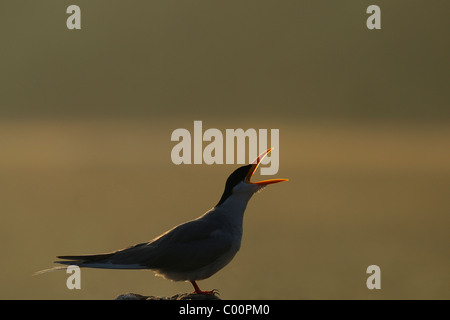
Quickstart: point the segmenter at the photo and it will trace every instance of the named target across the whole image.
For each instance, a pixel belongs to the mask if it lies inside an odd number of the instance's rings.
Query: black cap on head
[[[249,164],[241,167],[235,170],[228,178],[226,182],[225,189],[219,202],[216,206],[221,205],[232,193],[233,188],[239,183],[243,181],[244,181],[250,170],[252,166],[253,165]]]

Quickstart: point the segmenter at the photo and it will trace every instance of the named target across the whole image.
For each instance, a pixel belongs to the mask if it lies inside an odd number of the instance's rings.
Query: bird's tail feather
[[[55,267],[51,268],[43,270],[38,271],[33,274],[33,276],[34,276],[46,273],[60,270],[64,270],[68,268],[66,267]]]
[[[100,268],[104,267],[107,268],[113,265],[114,263],[108,259],[114,255],[114,253],[106,253],[104,254],[83,255],[57,256],[57,258],[65,260],[54,261],[55,263],[67,265],[75,265],[81,267]]]
[[[108,258],[114,254],[112,252],[107,254],[88,255],[68,256],[57,256],[57,258],[68,260],[66,261],[53,261],[56,263],[67,265],[65,266],[55,267],[35,272],[33,275],[39,275],[45,273],[61,270],[65,270],[69,267],[66,266],[74,265],[82,267],[89,267],[93,264],[97,264],[97,262],[104,260]]]
[[[89,255],[69,256],[58,256],[58,258],[67,260],[65,261],[53,261],[56,263],[67,265],[75,265],[81,267],[93,268],[112,269],[144,269],[145,267],[139,264],[131,263],[124,261],[115,259],[115,254],[118,252],[114,252],[110,253]]]
[[[115,254],[113,253],[107,253],[103,254],[85,255],[79,255],[61,256],[57,256],[57,258],[67,260],[71,260],[70,262],[86,263],[91,262],[96,262],[103,261],[109,258]],[[70,261],[55,261],[58,263],[66,264]],[[73,263],[76,264],[78,263]]]
[[[54,263],[62,264],[66,266],[62,267],[56,267],[36,272],[34,275],[60,270],[64,270],[68,268],[67,266],[69,266],[73,265],[81,267],[91,268],[112,269],[149,269],[144,265],[143,265],[122,259],[117,259],[117,256],[114,255],[121,251],[108,253],[88,255],[78,255],[58,256],[56,257],[63,260],[54,261]]]

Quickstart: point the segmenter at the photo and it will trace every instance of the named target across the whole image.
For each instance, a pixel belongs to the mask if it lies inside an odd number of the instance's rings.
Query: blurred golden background
[[[242,249],[231,263],[213,277],[198,283],[203,290],[218,288],[223,299],[449,299],[450,155],[450,124],[449,3],[418,1],[221,1],[48,1],[34,2],[3,0],[0,12],[0,248],[2,255],[0,273],[0,299],[111,299],[125,292],[165,296],[192,290],[191,285],[154,277],[152,271],[127,271],[82,269],[82,290],[68,290],[64,271],[33,276],[34,272],[51,267],[56,255],[106,252],[149,240],[177,224],[196,218],[219,201],[227,176],[239,165],[174,165],[171,161],[171,132],[179,127],[193,131],[193,120],[202,120],[204,128],[280,129],[280,170],[274,178],[290,178],[288,183],[270,186],[252,198],[245,214]],[[380,5],[382,29],[371,31],[366,28],[366,8],[371,4]],[[66,29],[66,8],[72,4],[80,5],[82,30]],[[373,264],[381,267],[381,290],[368,290],[366,268]]]

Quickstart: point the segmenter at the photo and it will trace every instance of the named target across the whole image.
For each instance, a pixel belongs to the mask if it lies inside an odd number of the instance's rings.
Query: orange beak
[[[288,181],[288,179],[275,179],[265,180],[257,182],[251,182],[250,180],[256,170],[264,157],[274,148],[271,148],[261,154],[254,160],[250,169],[245,179],[246,183],[266,186],[267,185],[276,183],[281,182]]]

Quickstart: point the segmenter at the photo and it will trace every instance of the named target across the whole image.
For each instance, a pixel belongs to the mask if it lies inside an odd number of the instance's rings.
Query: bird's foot
[[[191,281],[191,282],[194,287],[194,294],[212,295],[219,295],[219,293],[217,289],[214,289],[210,291],[204,291],[200,289],[196,282],[197,281]]]
[[[220,295],[218,290],[216,289],[214,289],[210,291],[203,291],[199,289],[200,290],[196,290],[192,293],[196,294],[209,295]]]

